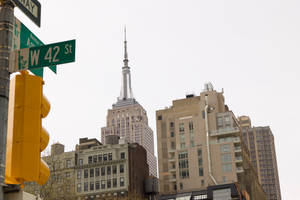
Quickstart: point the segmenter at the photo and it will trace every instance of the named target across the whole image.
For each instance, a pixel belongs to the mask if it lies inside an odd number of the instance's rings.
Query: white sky
[[[275,137],[282,196],[284,200],[298,198],[300,174],[299,147],[300,136],[298,127],[300,110],[299,106],[300,98],[299,94],[300,36],[300,0],[294,0],[175,0],[83,0],[40,0],[42,7],[41,29],[37,27],[19,10],[15,8],[15,15],[46,44],[68,40],[76,39],[76,62],[58,66],[58,74],[54,75],[50,70],[45,69],[45,93],[52,105],[49,116],[44,120],[44,126],[50,133],[50,144],[58,141],[66,145],[66,150],[73,150],[80,137],[99,138],[101,127],[105,126],[107,110],[115,103],[120,91],[123,54],[123,26],[127,25],[128,48],[132,79],[132,86],[135,98],[147,109],[150,127],[155,131],[155,111],[170,105],[174,99],[184,98],[187,91],[193,91],[197,95],[202,91],[204,82],[211,81],[218,91],[224,88],[225,101],[236,116],[249,115],[254,126],[270,126]]]

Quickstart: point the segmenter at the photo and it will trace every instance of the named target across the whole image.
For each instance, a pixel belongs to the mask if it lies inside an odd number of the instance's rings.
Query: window
[[[94,182],[90,182],[90,191],[94,190]]]
[[[170,127],[173,128],[174,127],[174,123],[172,122],[170,122]]]
[[[204,182],[205,183],[203,179],[201,181],[201,186],[204,186]]]
[[[84,185],[84,190],[85,192],[88,191],[88,182],[85,182]]]
[[[107,166],[107,175],[111,175],[111,166]]]
[[[180,183],[180,190],[183,190],[183,183]]]
[[[204,172],[203,171],[203,167],[200,167],[199,170],[199,176],[203,176]]]
[[[183,142],[185,141],[185,135],[184,134],[180,134],[180,141]]]
[[[230,117],[229,116],[225,116],[224,120],[225,118],[225,125],[228,126],[230,125]]]
[[[120,187],[123,187],[125,184],[124,177],[120,177]]]
[[[222,127],[223,125],[223,118],[221,117],[217,117],[217,123],[218,127]]]
[[[175,142],[171,142],[171,149],[176,149],[176,147]]]
[[[174,137],[175,136],[173,130],[170,134],[171,137]]]
[[[70,176],[70,172],[66,172],[66,178],[69,178]]]
[[[97,181],[95,183],[95,189],[98,190],[100,189],[100,183],[101,182]]]
[[[203,165],[203,159],[202,158],[198,158],[198,165],[201,166]]]
[[[105,167],[101,167],[101,176],[105,176]]]
[[[94,177],[94,169],[90,169],[90,177]]]
[[[113,178],[113,186],[114,188],[117,187],[117,178]]]
[[[91,164],[92,162],[92,156],[89,156],[88,159],[88,164]]]
[[[83,159],[79,159],[79,165],[82,166],[83,164]]]
[[[100,174],[100,172],[99,168],[95,168],[95,175],[97,178]]]
[[[232,161],[231,154],[222,154],[221,157],[222,162],[231,162]]]
[[[189,123],[189,128],[190,132],[193,131],[193,122],[191,120]]]
[[[122,164],[120,164],[120,173],[124,173],[124,165]]]
[[[101,180],[101,189],[105,189],[105,185],[106,181],[105,180]]]
[[[85,169],[84,172],[84,178],[88,178],[88,169]]]
[[[125,152],[121,152],[120,157],[121,159],[125,159]]]
[[[107,154],[103,154],[103,161],[107,161]]]
[[[225,144],[220,146],[220,150],[222,153],[226,153],[231,152],[230,144]]]
[[[158,117],[158,120],[162,120],[162,116],[160,114]]]
[[[98,162],[102,162],[102,154],[99,154],[98,157]]]
[[[66,160],[66,168],[72,167],[71,166],[71,160]]]
[[[188,160],[179,160],[179,169],[186,168],[188,168]]]
[[[111,188],[111,179],[108,179],[107,182],[107,188]]]
[[[184,123],[180,123],[179,126],[179,132],[184,132]]]
[[[94,156],[93,157],[93,163],[97,163],[97,155],[96,155]]]
[[[178,159],[183,159],[188,158],[188,154],[185,150],[184,152],[180,152],[178,155]]]
[[[181,170],[180,172],[179,170],[179,175],[181,179],[184,179],[189,178],[189,170]]]
[[[77,192],[80,193],[81,191],[81,183],[78,183],[77,186]]]
[[[232,170],[232,164],[230,163],[228,164],[222,164],[222,171],[225,172],[231,172]]]
[[[184,142],[180,143],[181,150],[182,149],[186,148],[185,142]]]
[[[112,159],[112,153],[109,153],[108,156],[108,160],[111,161]]]
[[[77,173],[77,179],[81,179],[81,170],[78,170]]]
[[[114,165],[112,167],[113,174],[117,174],[117,167],[118,166]]]

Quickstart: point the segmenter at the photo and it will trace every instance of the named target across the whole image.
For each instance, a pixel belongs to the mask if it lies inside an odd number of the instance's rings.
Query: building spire
[[[118,99],[118,101],[123,101],[129,99],[134,99],[131,87],[131,81],[130,68],[128,65],[129,60],[128,59],[127,47],[126,30],[126,26],[124,29],[124,58],[123,63],[124,61],[124,65],[122,68],[122,85],[120,95]]]
[[[128,67],[128,64],[129,60],[128,59],[127,46],[126,31],[126,25],[124,28],[124,58],[123,63],[124,61],[124,67]]]

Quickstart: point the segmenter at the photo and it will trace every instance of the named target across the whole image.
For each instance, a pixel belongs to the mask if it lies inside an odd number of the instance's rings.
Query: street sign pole
[[[7,130],[8,106],[10,74],[8,69],[9,67],[9,59],[11,51],[12,43],[13,26],[14,18],[14,4],[9,0],[3,0],[0,9],[0,200],[4,200],[4,194],[3,189],[5,177],[6,140]]]

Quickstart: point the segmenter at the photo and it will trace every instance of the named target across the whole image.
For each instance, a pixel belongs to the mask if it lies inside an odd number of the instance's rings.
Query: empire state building
[[[128,59],[126,33],[125,29],[124,54],[124,65],[122,68],[122,84],[121,91],[116,103],[112,105],[112,109],[108,109],[106,127],[101,128],[101,140],[103,144],[106,144],[105,137],[109,135],[117,135],[123,140],[130,142],[135,142],[140,144],[146,149],[147,153],[147,162],[149,166],[149,171],[150,175],[157,176],[157,160],[154,154],[154,144],[153,133],[152,129],[148,125],[148,119],[146,111],[136,100],[133,96],[131,85],[131,81],[130,68],[128,65],[129,60]]]

